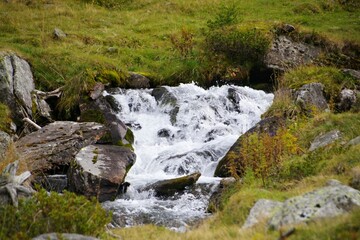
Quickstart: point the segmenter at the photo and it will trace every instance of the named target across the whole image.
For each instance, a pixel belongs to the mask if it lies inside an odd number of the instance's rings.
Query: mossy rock
[[[83,122],[95,122],[103,124],[107,123],[106,122],[104,115],[100,110],[90,109],[89,110],[82,112],[80,118],[82,123]]]

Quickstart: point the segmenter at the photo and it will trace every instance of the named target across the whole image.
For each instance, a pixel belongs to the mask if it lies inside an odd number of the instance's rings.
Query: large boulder
[[[293,41],[289,37],[282,35],[276,37],[272,44],[271,48],[267,55],[266,54],[265,62],[268,68],[273,69],[279,71],[285,71],[290,68],[294,68],[301,65],[311,64],[318,57],[321,52],[321,49],[308,44]]]
[[[339,139],[341,138],[341,132],[338,130],[335,130],[322,134],[318,136],[311,142],[311,147],[310,145],[309,151],[313,151],[319,148],[327,146]]]
[[[74,163],[71,167],[69,173],[69,190],[90,197],[95,196],[100,201],[114,200],[118,193],[119,188],[124,181],[127,172],[135,162],[136,156],[129,148],[111,145],[101,145],[90,145],[81,149],[75,158]]]
[[[32,117],[32,98],[31,94],[35,86],[33,77],[29,63],[26,61],[13,54],[0,53],[0,101],[8,105],[12,112],[12,117],[18,127],[23,127],[22,120],[25,117]]]
[[[309,114],[310,113],[314,110],[321,111],[319,112],[325,111],[329,111],[329,108],[323,92],[324,88],[323,84],[319,83],[310,83],[304,85],[298,90],[296,91],[294,95],[295,103],[299,105],[304,112]]]
[[[96,142],[109,133],[106,127],[100,124],[91,122],[86,123],[82,123],[66,121],[59,121],[50,124],[37,131],[27,135],[15,142],[16,150],[19,159],[26,162],[29,169],[33,175],[42,175],[46,173],[64,173],[80,149]]]
[[[154,190],[156,196],[170,196],[175,194],[175,193],[183,191],[189,187],[190,187],[195,184],[200,177],[202,175],[198,172],[185,176],[173,179],[170,179],[158,181],[146,187],[145,190],[150,190],[150,189]]]
[[[283,118],[277,117],[270,117],[262,120],[258,123],[252,128],[238,138],[238,139],[229,150],[225,156],[220,160],[216,168],[214,175],[217,177],[230,177],[231,174],[229,170],[230,164],[233,160],[240,166],[242,161],[241,152],[242,142],[250,135],[254,133],[266,133],[270,135],[270,136],[274,136],[279,128],[284,126],[285,122]],[[238,176],[242,176],[243,173],[241,169],[237,169]]]
[[[11,139],[10,135],[2,131],[0,131],[0,162],[4,159],[5,155],[10,144],[12,140]]]
[[[305,194],[301,196],[294,197],[287,200],[283,204],[280,210],[276,212],[269,222],[269,228],[278,229],[283,226],[291,224],[295,224],[320,218],[337,216],[350,211],[356,207],[360,207],[360,191],[344,185],[338,184],[332,184],[330,185]]]

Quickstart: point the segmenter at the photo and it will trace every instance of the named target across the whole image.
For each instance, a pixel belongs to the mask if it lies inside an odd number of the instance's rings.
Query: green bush
[[[261,31],[256,29],[244,30],[240,30],[235,27],[228,27],[219,29],[209,31],[206,36],[206,45],[208,49],[213,53],[217,55],[224,56],[225,60],[232,64],[240,65],[253,66],[262,63],[266,54],[269,49],[271,40],[266,34]]]
[[[230,4],[232,5],[224,5],[220,6],[218,13],[214,16],[214,19],[208,21],[207,26],[208,24],[209,29],[216,29],[235,24],[239,21],[239,17],[238,15],[239,11],[236,5],[234,4]]]
[[[95,199],[89,200],[82,196],[78,196],[73,193],[66,192],[62,195],[54,192],[48,194],[45,190],[41,190],[31,198],[27,199],[22,199],[19,203],[18,209],[10,205],[0,206],[0,239],[29,239],[44,233],[56,232],[61,233],[75,233],[87,235],[96,236],[104,232],[106,224],[110,222],[111,217],[101,206]]]

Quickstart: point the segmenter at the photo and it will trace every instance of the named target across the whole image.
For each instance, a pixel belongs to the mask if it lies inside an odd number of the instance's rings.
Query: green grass
[[[235,0],[225,0],[185,1],[175,0],[171,1],[151,0],[127,1],[110,1],[116,4],[121,3],[116,8],[110,9],[89,3],[94,1],[56,0],[47,1],[31,0],[28,5],[20,3],[26,1],[14,1],[10,3],[0,2],[0,25],[0,45],[2,50],[13,50],[31,61],[39,89],[53,89],[74,78],[83,71],[101,66],[110,66],[126,70],[150,73],[157,79],[156,84],[165,84],[196,80],[200,78],[198,69],[201,59],[203,33],[207,26],[207,22],[216,18],[217,9],[223,4],[233,4],[238,7],[237,12],[240,26],[265,26],[269,29],[275,24],[281,22],[287,22],[295,25],[305,30],[318,32],[336,41],[350,40],[360,42],[360,28],[359,9],[352,11],[346,11],[339,4],[334,3],[330,10],[322,7],[323,3],[330,3],[334,1],[319,1],[309,0],[304,2],[314,4],[319,8],[319,12],[310,14],[306,11],[301,11],[294,15],[294,10],[299,8],[299,3],[292,1],[269,1],[259,0],[253,1]],[[191,60],[185,61],[174,48],[170,39],[173,34],[180,33],[184,27],[194,35],[194,54]],[[68,36],[63,40],[56,40],[52,38],[52,33],[55,27],[62,29]],[[179,77],[176,81],[170,82],[173,77]]]

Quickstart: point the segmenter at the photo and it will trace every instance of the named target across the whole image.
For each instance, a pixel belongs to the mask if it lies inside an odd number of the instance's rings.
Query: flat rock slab
[[[341,132],[338,130],[334,130],[318,136],[317,136],[311,144],[309,151],[313,151],[319,148],[324,147],[332,143],[341,138]]]
[[[98,240],[98,238],[91,237],[78,234],[62,233],[48,233],[37,236],[31,240]]]
[[[270,228],[277,229],[283,226],[291,224],[295,224],[315,219],[317,218],[332,217],[348,212],[354,208],[360,206],[360,191],[344,185],[338,184],[333,184],[330,186],[324,187],[297,197],[291,198],[285,201],[281,209],[275,213],[275,215],[270,219],[269,224]]]
[[[123,182],[128,171],[135,162],[137,156],[129,148],[112,145],[90,145],[81,149],[75,158],[75,164],[72,165],[69,174],[69,190],[82,194],[89,197],[94,196],[98,198],[101,202],[109,200],[114,200],[117,195],[120,186]]]
[[[50,124],[37,131],[30,134],[20,139],[15,143],[16,149],[19,159],[26,162],[30,171],[35,175],[49,171],[49,170],[54,171],[60,166],[69,165],[70,163],[81,148],[95,143],[107,133],[107,128],[100,124],[91,122],[82,123],[65,121],[59,121]]]

